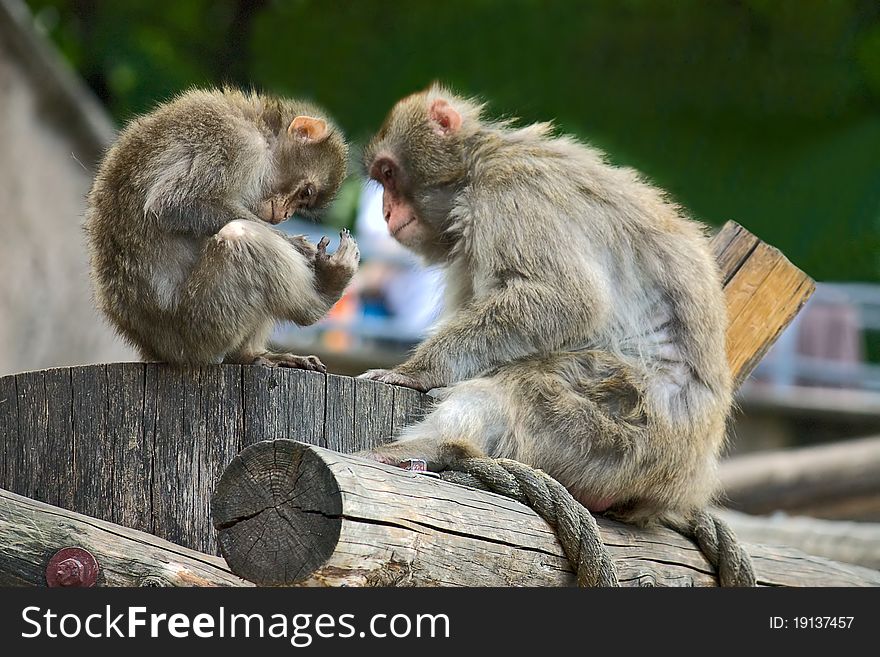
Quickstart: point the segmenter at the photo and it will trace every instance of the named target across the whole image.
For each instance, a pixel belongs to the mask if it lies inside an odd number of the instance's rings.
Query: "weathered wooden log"
[[[51,556],[64,547],[78,547],[86,549],[97,559],[99,567],[97,586],[177,586],[181,587],[226,586],[247,586],[251,585],[231,573],[221,558],[190,550],[147,534],[29,499],[0,489],[0,586],[21,585],[46,586],[46,569]]]
[[[465,586],[572,586],[573,574],[552,529],[529,508],[510,499],[289,440],[279,440],[252,445],[234,459],[219,482],[212,504],[221,549],[232,571],[259,584]],[[603,539],[614,557],[622,585],[716,586],[714,571],[693,543],[668,529],[642,529],[599,518]],[[880,572],[805,555],[795,550],[749,545],[760,584],[776,586],[835,586],[880,585]]]
[[[726,509],[718,509],[714,511],[731,526],[740,540],[767,545],[782,545],[796,548],[806,553],[842,562],[880,570],[880,523],[826,520],[778,513],[771,516],[754,516]]]
[[[828,518],[857,517],[859,508],[866,508],[876,513],[880,510],[880,436],[818,446],[756,453],[732,458],[722,463],[720,473],[728,507],[753,514],[769,513],[778,510],[805,515]]]

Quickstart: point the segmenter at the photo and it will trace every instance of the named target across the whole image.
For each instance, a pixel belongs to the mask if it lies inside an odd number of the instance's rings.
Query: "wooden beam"
[[[762,514],[780,510],[803,515],[836,518],[835,510],[862,500],[874,500],[874,512],[880,502],[880,436],[818,446],[749,454],[728,459],[721,464],[720,474],[727,505],[734,509],[753,514]]]
[[[861,390],[804,386],[779,386],[757,385],[740,390],[738,402],[748,416],[752,413],[784,417],[807,422],[815,420],[833,422],[850,422],[862,425],[880,425],[880,392],[872,390]],[[866,431],[862,435],[872,432]]]
[[[510,499],[293,441],[283,440],[251,445],[232,461],[218,484],[212,505],[221,548],[232,571],[259,584],[469,586],[572,586],[573,574],[552,529],[529,508]],[[599,518],[600,530],[616,564],[623,586],[716,586],[714,571],[691,542],[671,530],[639,528]],[[880,572],[809,556],[792,549],[748,545],[760,584],[771,586],[829,586],[880,585]]]
[[[146,534],[46,504],[0,489],[0,586],[23,585],[46,586],[46,567],[52,555],[63,547],[80,547],[89,551],[99,563],[98,586],[166,586],[189,587],[222,586],[246,586],[250,585],[231,573],[222,559],[190,550]]]
[[[728,360],[737,386],[744,381],[815,290],[815,284],[806,274],[796,267],[777,249],[763,242],[736,222],[727,222],[712,239],[711,246],[720,270],[728,310],[727,349]]]
[[[753,543],[793,547],[806,553],[838,561],[880,570],[880,523],[873,523],[846,521],[835,521],[783,514],[775,514],[771,516],[754,516],[726,509],[718,509],[714,511],[731,526],[741,540]]]

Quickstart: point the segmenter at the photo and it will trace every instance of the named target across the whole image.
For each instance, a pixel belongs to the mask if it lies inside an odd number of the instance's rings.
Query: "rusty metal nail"
[[[84,549],[76,547],[66,547],[55,553],[46,566],[46,580],[49,587],[91,587],[96,584],[99,568],[97,560],[91,553]]]
[[[427,472],[427,464],[425,460],[421,459],[413,458],[409,458],[411,459],[406,459],[400,462],[400,467],[407,470],[415,472]]]
[[[439,478],[439,474],[429,471],[427,467],[427,463],[424,459],[410,458],[401,461],[399,465],[403,469],[433,478]]]

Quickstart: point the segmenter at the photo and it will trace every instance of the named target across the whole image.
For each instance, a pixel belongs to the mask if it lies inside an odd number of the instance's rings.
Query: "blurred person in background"
[[[437,269],[424,267],[417,258],[396,242],[389,233],[384,219],[382,207],[382,188],[374,183],[368,182],[363,186],[355,224],[355,232],[362,249],[367,255],[359,272],[360,297],[365,317],[383,317],[393,320],[395,329],[403,335],[421,339],[439,314],[443,291],[442,275]]]

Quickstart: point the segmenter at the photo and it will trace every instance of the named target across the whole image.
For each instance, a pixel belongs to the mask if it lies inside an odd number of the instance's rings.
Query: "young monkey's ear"
[[[288,130],[288,134],[307,142],[320,142],[324,140],[328,137],[329,133],[327,122],[322,119],[306,116],[298,116],[291,121]]]
[[[462,116],[449,102],[443,99],[436,99],[432,103],[429,109],[429,117],[435,132],[442,136],[453,134],[461,128],[462,122]]]

